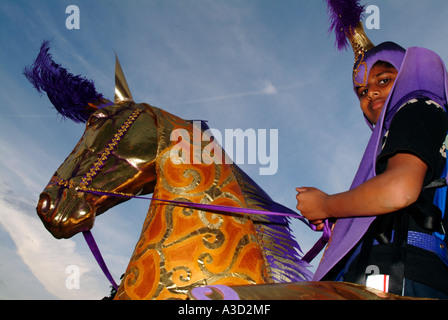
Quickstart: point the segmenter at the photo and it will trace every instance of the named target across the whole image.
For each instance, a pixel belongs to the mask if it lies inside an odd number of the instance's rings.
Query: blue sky
[[[45,96],[40,97],[22,74],[23,68],[33,61],[43,40],[50,40],[53,58],[72,72],[94,80],[98,91],[113,99],[115,51],[119,57],[135,100],[152,104],[184,118],[208,120],[209,126],[223,132],[227,129],[278,129],[278,171],[273,175],[259,175],[260,163],[241,165],[275,200],[291,208],[295,208],[295,186],[314,186],[330,193],[340,192],[349,188],[370,134],[351,88],[352,52],[337,52],[334,46],[334,36],[329,34],[324,0],[168,0],[124,1],[0,0],[0,35],[3,45],[0,51],[0,224],[0,299],[98,299],[109,294],[109,286],[80,235],[68,240],[55,240],[44,228],[34,211],[39,194],[82,135],[85,126],[60,118]],[[435,50],[446,62],[448,57],[447,22],[448,2],[444,0],[365,1],[380,8],[380,30],[366,30],[374,43],[390,40],[405,46],[422,46]],[[123,273],[138,238],[149,202],[133,200],[114,208],[96,220],[93,233],[116,280]],[[306,251],[320,236],[299,222],[293,222],[293,229],[300,244]],[[77,5],[80,11],[80,29],[67,30],[65,23],[68,16],[65,12],[68,5]],[[78,266],[81,273],[79,289],[71,290],[66,288],[67,268],[71,265]]]

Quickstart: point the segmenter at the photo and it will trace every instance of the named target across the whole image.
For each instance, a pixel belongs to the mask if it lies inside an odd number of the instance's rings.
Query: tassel
[[[348,34],[357,27],[358,23],[363,19],[364,6],[359,4],[359,0],[327,0],[327,9],[329,14],[329,18],[331,23],[329,30],[330,34],[334,30],[336,37],[336,45],[339,50],[346,49],[348,44],[347,37]]]
[[[80,76],[76,76],[68,72],[68,70],[55,63],[49,51],[49,41],[44,41],[40,49],[39,54],[31,67],[25,67],[24,74],[39,93],[46,93],[49,99],[56,109],[64,118],[68,118],[76,122],[86,122],[92,112],[99,108],[110,102],[102,97],[104,96],[97,92],[93,82]]]

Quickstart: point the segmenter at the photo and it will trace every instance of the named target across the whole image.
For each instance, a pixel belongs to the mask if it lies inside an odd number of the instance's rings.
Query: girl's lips
[[[382,108],[385,102],[385,100],[381,99],[377,99],[379,100],[375,100],[371,102],[370,103],[370,107],[373,111],[374,110]]]

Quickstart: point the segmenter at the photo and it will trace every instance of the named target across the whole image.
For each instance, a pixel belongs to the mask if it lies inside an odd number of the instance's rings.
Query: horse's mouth
[[[96,214],[94,208],[82,197],[77,197],[72,194],[70,199],[66,193],[64,193],[64,199],[59,199],[53,200],[49,194],[44,191],[41,195],[36,209],[38,214],[47,230],[57,239],[66,238],[70,238],[80,232],[90,230],[93,226]]]

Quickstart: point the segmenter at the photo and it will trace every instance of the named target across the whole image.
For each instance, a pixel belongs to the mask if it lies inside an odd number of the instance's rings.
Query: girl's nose
[[[368,96],[370,98],[374,98],[380,95],[380,92],[378,90],[372,89],[370,91],[369,89]]]

